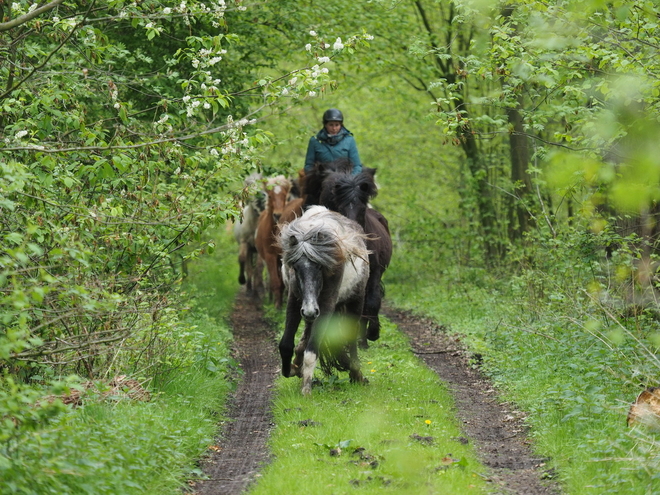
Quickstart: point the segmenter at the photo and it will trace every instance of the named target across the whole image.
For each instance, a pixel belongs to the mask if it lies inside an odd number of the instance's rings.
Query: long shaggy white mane
[[[279,242],[283,252],[282,257],[283,264],[290,265],[304,256],[327,269],[333,271],[341,266],[348,260],[359,258],[367,261],[369,253],[365,242],[366,236],[359,224],[345,217],[322,206],[312,206],[300,217],[282,227]]]

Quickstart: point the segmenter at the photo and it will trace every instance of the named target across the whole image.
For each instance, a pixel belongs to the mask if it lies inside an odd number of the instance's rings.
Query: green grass
[[[452,284],[438,283],[431,273],[426,283],[418,278],[414,289],[408,284],[400,283],[389,287],[390,302],[429,316],[461,336],[471,350],[482,355],[484,368],[496,385],[503,400],[513,401],[527,416],[534,448],[541,457],[549,456],[566,493],[579,495],[612,493],[643,494],[660,492],[660,477],[657,470],[660,435],[626,427],[626,412],[640,390],[636,382],[653,373],[653,367],[639,352],[633,340],[627,340],[615,345],[606,338],[608,330],[582,325],[595,319],[594,308],[577,309],[577,296],[571,301],[548,302],[536,301],[534,308],[529,305],[529,295],[516,288],[513,279],[490,280],[481,274],[479,284],[457,277]],[[405,274],[399,274],[400,280],[405,280]]]
[[[30,495],[62,494],[125,495],[136,494],[179,495],[187,479],[201,476],[196,462],[214,441],[225,406],[225,398],[234,385],[228,376],[234,364],[229,355],[230,331],[224,320],[239,284],[229,282],[235,279],[235,263],[230,264],[227,260],[234,260],[235,245],[228,240],[222,240],[214,256],[200,260],[191,266],[191,277],[183,297],[189,298],[190,309],[169,320],[168,337],[176,342],[163,347],[168,352],[160,356],[159,372],[150,383],[151,400],[146,402],[117,398],[110,400],[94,399],[53,419],[50,424],[25,430],[21,437],[0,445],[0,492]]]
[[[399,494],[424,493],[485,493],[485,484],[480,475],[487,471],[477,460],[470,445],[464,445],[457,440],[461,433],[456,421],[451,395],[435,374],[413,355],[406,338],[387,321],[380,340],[361,353],[362,369],[371,382],[365,386],[347,383],[347,376],[325,378],[317,369],[317,378],[321,381],[313,388],[312,397],[302,397],[300,378],[278,379],[274,410],[276,427],[271,434],[270,444],[274,460],[261,474],[258,482],[249,493],[255,495],[289,492],[293,486],[299,493],[366,494],[386,493]],[[410,437],[433,437],[433,443],[429,445]]]

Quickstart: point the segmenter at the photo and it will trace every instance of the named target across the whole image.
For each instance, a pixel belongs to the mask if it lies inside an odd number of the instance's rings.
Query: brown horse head
[[[267,209],[272,216],[275,223],[278,222],[288,198],[289,192],[291,188],[291,182],[283,176],[279,176],[268,179],[264,185],[264,188],[268,197],[268,204]]]

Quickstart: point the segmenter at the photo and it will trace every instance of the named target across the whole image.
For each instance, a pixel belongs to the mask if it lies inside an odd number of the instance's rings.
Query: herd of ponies
[[[234,225],[234,234],[239,246],[239,281],[250,294],[259,297],[264,294],[278,310],[286,305],[285,328],[279,344],[283,376],[302,378],[302,395],[311,395],[313,374],[318,362],[326,375],[335,371],[348,371],[351,383],[368,383],[360,368],[358,347],[365,348],[380,337],[379,313],[384,292],[382,277],[390,262],[393,249],[387,219],[368,203],[378,194],[375,179],[376,169],[364,167],[359,174],[354,175],[352,163],[345,158],[334,161],[315,164],[314,169],[291,180],[281,175],[274,177],[251,176],[246,181],[246,187],[258,182],[262,185],[244,204],[241,221]],[[303,334],[296,346],[295,338],[302,320],[304,324]],[[264,266],[267,283],[263,280]]]

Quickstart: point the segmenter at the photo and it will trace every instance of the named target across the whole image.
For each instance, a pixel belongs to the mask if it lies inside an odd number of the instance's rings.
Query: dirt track
[[[446,382],[454,394],[458,418],[462,421],[466,441],[473,443],[483,463],[489,468],[493,491],[510,494],[533,495],[561,493],[551,480],[553,473],[545,469],[545,460],[533,456],[521,419],[509,405],[500,403],[488,381],[470,365],[458,341],[445,334],[442,328],[427,320],[414,317],[408,313],[386,308],[384,312],[410,339],[412,350]],[[268,326],[254,302],[242,290],[237,297],[231,320],[234,338],[234,354],[241,364],[243,375],[232,399],[229,414],[230,418],[222,427],[221,436],[202,467],[209,479],[194,485],[194,493],[198,495],[235,495],[244,491],[249,484],[258,479],[261,466],[269,461],[267,442],[272,422],[271,409],[271,390],[279,369],[275,334]]]

